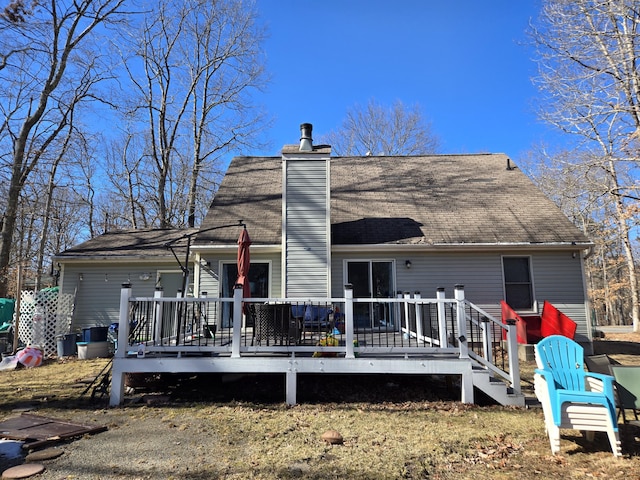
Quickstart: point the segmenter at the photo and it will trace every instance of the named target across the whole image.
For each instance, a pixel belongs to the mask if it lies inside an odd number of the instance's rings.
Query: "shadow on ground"
[[[615,354],[632,355],[640,355],[640,343],[629,341],[598,340],[594,340],[593,344],[594,350],[594,354],[606,354],[611,355]]]
[[[444,376],[400,375],[371,374],[367,375],[299,374],[297,382],[297,403],[349,402],[368,402],[373,403],[448,400],[460,400],[460,383],[456,378]],[[165,374],[156,378],[156,382],[151,382],[135,388],[136,393],[159,393],[169,396],[172,401],[187,402],[192,401],[219,402],[240,401],[262,403],[281,403],[285,401],[285,377],[280,374],[247,374],[229,375],[213,374],[179,375]]]

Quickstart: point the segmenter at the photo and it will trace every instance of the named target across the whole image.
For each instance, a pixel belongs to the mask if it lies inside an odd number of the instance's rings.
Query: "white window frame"
[[[237,264],[237,261],[231,260],[219,260],[219,269],[218,294],[221,299],[223,296],[223,286],[225,281],[224,274],[225,270],[224,266],[229,264],[233,265]],[[273,263],[272,260],[257,260],[251,263],[256,264],[267,264],[268,266],[267,291],[268,295],[266,296],[270,299],[272,290]]]
[[[391,272],[393,285],[392,286],[396,291],[391,292],[391,297],[395,297],[397,289],[397,273],[396,275],[397,262],[395,258],[349,258],[343,260],[343,285],[346,285],[348,282],[348,263],[353,262],[366,262],[370,263],[379,262],[387,262],[391,263]],[[372,296],[371,298],[376,298]]]
[[[537,305],[535,290],[534,277],[535,279],[534,270],[533,259],[532,255],[517,255],[501,255],[501,269],[503,292],[503,297],[506,302],[507,300],[507,288],[505,274],[505,267],[504,262],[505,258],[517,258],[521,259],[525,257],[528,261],[529,269],[529,280],[531,296],[531,308],[517,308],[512,306],[513,309],[518,312],[529,313],[537,313],[538,310]]]

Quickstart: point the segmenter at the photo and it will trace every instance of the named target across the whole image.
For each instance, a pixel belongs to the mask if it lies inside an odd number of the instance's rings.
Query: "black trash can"
[[[61,335],[57,337],[57,353],[58,357],[72,356],[76,355],[76,343],[78,339],[78,334],[67,334],[65,335]]]
[[[83,332],[82,339],[83,342],[100,342],[107,341],[109,327],[95,326],[93,327],[83,328]]]

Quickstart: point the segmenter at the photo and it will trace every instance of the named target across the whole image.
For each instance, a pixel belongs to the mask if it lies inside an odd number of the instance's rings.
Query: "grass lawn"
[[[199,389],[193,389],[194,379],[181,379],[166,396],[136,394],[137,401],[120,408],[106,408],[104,400],[91,401],[89,394],[80,396],[87,385],[81,381],[96,376],[108,360],[50,360],[39,368],[0,372],[0,420],[16,415],[16,409],[30,408],[32,413],[93,425],[107,425],[109,431],[57,444],[66,451],[63,456],[45,463],[47,470],[36,479],[86,479],[99,478],[138,479],[295,479],[476,479],[609,478],[640,479],[640,432],[630,427],[621,427],[624,458],[614,459],[605,434],[597,433],[595,442],[589,443],[576,431],[562,431],[561,455],[552,456],[544,430],[542,411],[536,407],[519,409],[490,405],[464,405],[458,402],[459,390],[444,379],[382,377],[299,378],[299,404],[288,408],[284,403],[284,380],[277,378],[251,376],[230,381],[212,377],[198,381]],[[623,363],[640,364],[640,336],[629,335],[598,341],[596,346]],[[330,429],[338,430],[345,442],[331,446],[321,440],[321,434]],[[524,393],[532,395],[531,378],[533,365],[522,365]]]

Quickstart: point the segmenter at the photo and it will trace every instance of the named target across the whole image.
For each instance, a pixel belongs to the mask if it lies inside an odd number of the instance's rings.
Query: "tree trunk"
[[[9,283],[8,278],[10,267],[10,256],[11,254],[19,204],[19,199],[21,188],[20,175],[14,163],[14,168],[9,187],[8,192],[6,209],[3,216],[0,251],[0,298],[5,298],[9,296],[8,287]]]
[[[634,332],[640,332],[640,308],[638,290],[637,273],[637,269],[634,257],[633,249],[630,240],[630,230],[625,219],[624,208],[620,201],[616,201],[617,218],[620,230],[620,235],[622,242],[624,251],[628,274],[629,285],[631,297],[631,314],[633,329]]]

